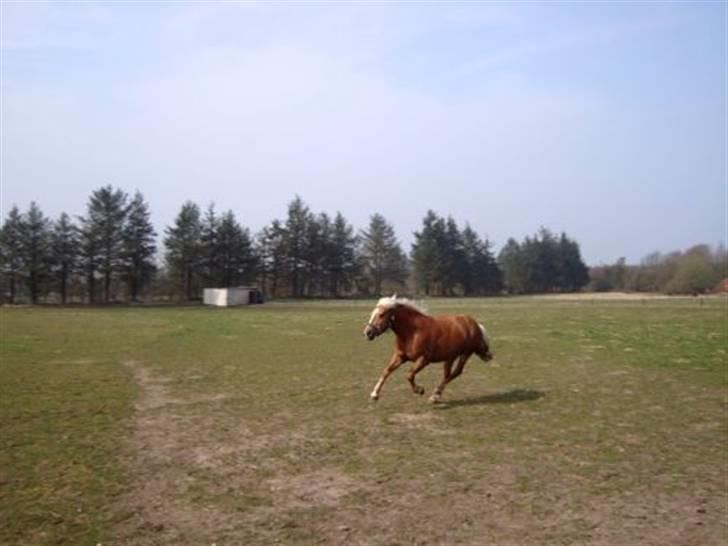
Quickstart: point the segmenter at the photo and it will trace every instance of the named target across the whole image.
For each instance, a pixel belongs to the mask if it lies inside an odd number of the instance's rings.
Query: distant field
[[[0,310],[0,545],[314,544],[691,545],[728,544],[728,306],[722,299],[585,299],[534,298],[433,300],[426,302],[432,313],[472,313],[489,328],[496,359],[488,365],[474,357],[436,407],[411,393],[400,369],[385,386],[378,404],[369,404],[368,395],[391,351],[391,334],[369,343],[360,335],[373,302],[273,303],[251,308],[24,308]],[[440,365],[433,365],[417,377],[429,394],[439,379]]]

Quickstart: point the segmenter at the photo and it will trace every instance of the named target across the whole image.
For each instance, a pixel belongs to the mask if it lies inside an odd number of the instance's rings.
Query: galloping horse
[[[430,402],[438,402],[446,385],[461,374],[467,361],[474,352],[485,362],[493,358],[484,326],[468,315],[431,316],[415,304],[407,299],[398,299],[396,294],[391,297],[380,298],[372,313],[363,334],[371,341],[389,329],[396,334],[396,344],[390,362],[384,369],[370,396],[372,401],[376,401],[383,385],[389,376],[402,364],[409,361],[413,363],[406,376],[414,393],[421,395],[425,392],[424,388],[416,384],[415,379],[416,374],[432,362],[444,362],[442,380],[429,399]]]

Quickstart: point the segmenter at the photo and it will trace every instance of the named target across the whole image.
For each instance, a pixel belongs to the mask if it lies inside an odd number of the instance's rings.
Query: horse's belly
[[[469,339],[458,340],[458,343],[449,343],[445,346],[436,346],[431,349],[429,358],[430,362],[435,362],[452,361],[465,354],[470,354],[476,351]]]
[[[430,358],[430,362],[445,362],[454,360],[463,354],[466,351],[459,350],[457,351],[437,352],[433,353]]]

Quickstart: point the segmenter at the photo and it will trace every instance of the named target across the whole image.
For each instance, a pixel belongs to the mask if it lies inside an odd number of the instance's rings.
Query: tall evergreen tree
[[[36,203],[32,202],[22,224],[23,249],[22,254],[24,273],[32,304],[37,303],[40,295],[43,283],[47,280],[49,274],[51,255],[50,222],[44,215]]]
[[[238,223],[232,211],[228,211],[221,216],[217,232],[217,239],[218,243],[217,250],[222,286],[227,287],[235,286],[242,282],[250,282],[255,276],[255,257],[249,231]]]
[[[108,303],[111,298],[111,290],[112,282],[116,274],[122,271],[123,261],[123,229],[127,212],[127,194],[119,189],[114,189],[110,184],[93,192],[87,205],[87,215],[81,219],[81,231],[82,253],[86,271],[90,301],[94,300],[95,275],[97,271],[101,274],[104,282],[103,286],[104,302]]]
[[[558,250],[559,270],[558,285],[560,289],[569,292],[577,291],[586,285],[589,281],[589,271],[582,259],[578,243],[568,238],[566,234],[562,233],[558,242]],[[623,258],[615,271],[616,274],[615,283],[622,287],[624,286],[626,273],[625,262]]]
[[[305,228],[304,273],[304,293],[309,297],[321,295],[327,284],[328,276],[328,261],[330,250],[331,224],[330,217],[326,213],[322,213],[317,216],[310,215]]]
[[[130,301],[136,301],[140,292],[149,281],[156,269],[154,258],[156,251],[156,233],[151,222],[149,208],[140,192],[136,192],[127,210],[127,215],[122,234],[122,257],[124,273],[128,285]]]
[[[415,278],[417,283],[426,295],[437,294],[442,295],[447,268],[446,249],[446,222],[432,210],[428,210],[423,220],[422,230],[414,233],[415,239],[411,252]]]
[[[96,276],[99,268],[100,258],[99,248],[100,244],[100,239],[97,232],[97,226],[87,218],[83,217],[79,217],[80,226],[78,231],[79,235],[79,264],[85,278],[86,291],[88,303],[93,304],[96,300]]]
[[[301,198],[297,195],[288,207],[288,215],[285,226],[286,234],[288,267],[287,272],[289,276],[289,286],[291,295],[298,298],[304,294],[305,271],[308,245],[309,225],[312,220],[312,214]]]
[[[527,292],[527,288],[528,284],[526,270],[521,249],[521,245],[513,238],[509,238],[506,244],[501,250],[498,256],[498,264],[503,274],[505,285],[509,292],[518,294]]]
[[[193,294],[194,283],[200,272],[201,238],[200,211],[197,205],[188,201],[182,207],[176,218],[173,226],[166,228],[166,236],[164,242],[166,249],[165,260],[170,271],[181,281],[186,299],[191,301]]]
[[[462,232],[462,244],[463,252],[467,266],[462,272],[461,279],[464,295],[469,296],[475,295],[478,291],[478,275],[476,271],[477,263],[480,258],[482,251],[482,243],[480,238],[467,222]]]
[[[503,274],[492,250],[493,244],[486,238],[483,242],[481,252],[476,269],[478,276],[480,294],[493,295],[500,293],[503,288]]]
[[[463,250],[467,266],[464,268],[463,283],[463,288],[465,295],[473,295],[496,294],[502,289],[502,273],[491,250],[491,244],[487,239],[483,241],[467,223],[462,233]]]
[[[539,232],[532,240],[534,251],[535,260],[530,262],[531,268],[529,274],[533,291],[538,292],[546,292],[553,291],[558,288],[559,278],[561,267],[558,241],[552,232],[546,228],[542,227]]]
[[[369,286],[373,288],[374,294],[381,295],[383,283],[388,281],[403,285],[407,276],[407,262],[406,257],[397,238],[393,227],[381,214],[375,214],[370,217],[370,222],[367,230],[361,232],[361,252],[363,271]]]
[[[315,294],[322,297],[329,297],[333,295],[332,289],[332,285],[336,258],[334,248],[333,235],[333,223],[330,217],[325,211],[317,215],[314,219],[317,229],[315,230],[316,236],[312,242],[311,257],[314,263],[314,268],[315,276],[312,282]]]
[[[15,303],[19,284],[22,280],[23,268],[23,244],[24,236],[23,217],[17,206],[14,205],[10,210],[0,232],[0,270],[8,285],[9,299],[10,304]]]
[[[328,254],[329,290],[332,296],[337,297],[341,295],[342,290],[348,290],[351,286],[354,278],[358,271],[358,263],[356,253],[357,238],[354,233],[354,229],[346,220],[341,212],[337,212],[333,224]]]
[[[51,236],[52,272],[58,283],[62,303],[66,304],[68,295],[68,285],[71,278],[75,272],[78,264],[80,251],[78,234],[78,230],[66,213],[62,213],[58,219],[53,225]]]
[[[442,258],[441,273],[442,290],[444,295],[452,296],[458,285],[462,285],[468,273],[469,264],[466,258],[463,239],[457,224],[450,215],[446,220],[441,251]]]
[[[276,297],[281,281],[286,279],[286,267],[287,261],[286,257],[287,239],[287,234],[285,228],[279,220],[274,220],[270,225],[264,228],[257,238],[257,253],[260,259],[259,270],[261,277],[261,286],[264,292],[268,292],[268,287],[267,283],[270,282],[270,294]]]
[[[218,230],[219,232],[219,219],[216,214],[214,204],[210,203],[201,221],[200,234],[201,255],[200,260],[201,271],[204,278],[206,286],[213,287],[220,285],[221,279],[220,269]]]

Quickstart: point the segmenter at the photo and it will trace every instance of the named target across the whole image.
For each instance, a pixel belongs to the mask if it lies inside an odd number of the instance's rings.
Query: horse
[[[391,328],[396,336],[396,342],[392,356],[370,394],[371,401],[377,401],[382,387],[389,376],[401,365],[406,362],[413,362],[406,376],[414,394],[423,395],[426,390],[415,382],[416,374],[432,362],[444,362],[442,380],[428,400],[432,403],[439,402],[446,385],[461,374],[466,363],[473,354],[477,354],[485,363],[493,358],[490,348],[490,341],[484,326],[468,315],[455,315],[433,316],[413,302],[404,298],[398,298],[396,294],[390,297],[383,297],[378,301],[364,330],[364,335],[370,342]]]

